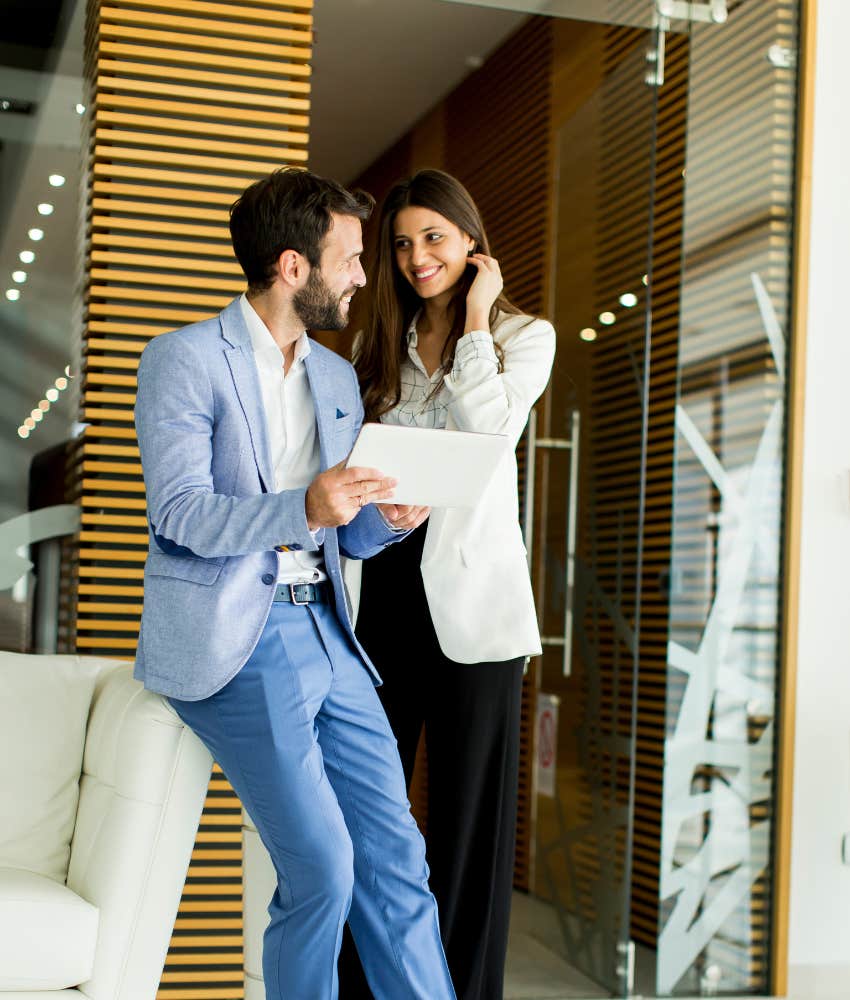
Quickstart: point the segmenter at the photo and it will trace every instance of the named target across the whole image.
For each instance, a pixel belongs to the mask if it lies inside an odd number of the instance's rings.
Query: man
[[[424,845],[410,813],[397,749],[374,687],[380,681],[354,635],[340,570],[340,554],[364,559],[423,522],[428,509],[372,503],[390,497],[394,483],[376,470],[341,468],[363,420],[356,374],[346,361],[307,338],[306,329],[340,329],[346,325],[351,297],[364,283],[361,224],[371,213],[372,199],[306,172],[281,170],[249,187],[231,209],[233,246],[249,288],[217,317],[156,338],[145,348],[139,368],[136,422],[147,493],[150,542],[136,674],[150,688],[168,696],[179,715],[206,743],[248,810],[273,860],[278,881],[264,944],[264,975],[267,1000],[324,1000],[337,997],[336,958],[347,917],[376,999],[386,1000],[455,998],[440,942],[436,906],[427,886]]]

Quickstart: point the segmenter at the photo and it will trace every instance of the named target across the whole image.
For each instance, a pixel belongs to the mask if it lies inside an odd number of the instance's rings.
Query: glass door
[[[704,0],[480,0],[490,6],[553,15],[552,144],[555,155],[550,310],[559,338],[552,384],[528,432],[527,532],[545,651],[530,666],[536,697],[534,811],[529,887],[533,934],[573,969],[559,997],[769,994],[770,990],[776,730],[780,674],[785,421],[799,10],[798,0]]]
[[[655,32],[638,26],[592,23],[560,27],[576,40],[576,72],[569,74],[571,92],[554,96],[556,173],[552,310],[559,350],[550,390],[531,434],[537,486],[533,574],[543,636],[544,655],[533,665],[537,693],[535,830],[531,888],[538,904],[539,929],[589,981],[580,995],[629,995],[634,986],[635,958],[631,920],[635,833],[643,819],[635,813],[635,780],[646,750],[636,726],[646,514],[649,330],[651,299],[651,234],[657,92],[645,79],[652,69],[646,54],[656,52]]]

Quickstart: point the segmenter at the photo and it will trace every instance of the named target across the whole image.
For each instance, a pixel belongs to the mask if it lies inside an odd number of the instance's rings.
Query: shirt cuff
[[[473,330],[461,337],[457,342],[455,350],[454,361],[451,376],[455,378],[459,377],[467,365],[478,360],[492,362],[494,368],[498,369],[498,358],[496,354],[492,336],[489,332],[480,330]]]
[[[388,520],[380,506],[376,504],[375,506],[381,518],[390,530],[396,533],[406,533],[409,529],[395,526]]]

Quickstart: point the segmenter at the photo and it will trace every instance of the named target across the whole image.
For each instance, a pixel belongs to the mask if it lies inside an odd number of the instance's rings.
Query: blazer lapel
[[[311,350],[304,360],[314,404],[319,435],[321,470],[329,468],[328,446],[333,432],[333,421],[334,417],[333,402],[325,365],[315,350]]]
[[[249,333],[242,317],[240,299],[236,298],[220,315],[223,337],[230,346],[225,349],[225,356],[230,369],[238,399],[246,419],[259,473],[265,492],[272,492],[274,485],[266,420],[257,370]]]

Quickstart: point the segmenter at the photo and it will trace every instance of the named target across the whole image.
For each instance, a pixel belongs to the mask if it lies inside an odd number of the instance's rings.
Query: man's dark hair
[[[230,231],[235,254],[246,276],[251,292],[265,291],[273,284],[274,264],[285,250],[293,250],[303,255],[312,267],[319,267],[323,241],[331,226],[331,213],[356,217],[363,221],[368,220],[375,202],[369,194],[358,190],[350,192],[334,181],[303,170],[283,167],[249,186],[230,208]]]

